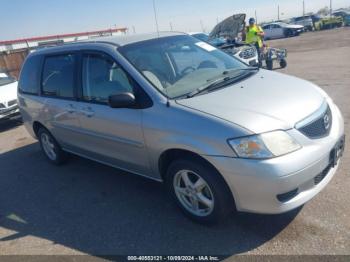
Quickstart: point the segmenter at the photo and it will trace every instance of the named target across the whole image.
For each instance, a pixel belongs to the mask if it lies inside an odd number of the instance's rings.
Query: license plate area
[[[345,148],[345,134],[337,143],[335,146],[332,150],[330,154],[330,163],[331,167],[335,167],[338,164],[339,160],[343,155]]]

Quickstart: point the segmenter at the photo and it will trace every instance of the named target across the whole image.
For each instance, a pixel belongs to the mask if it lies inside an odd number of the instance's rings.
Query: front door
[[[122,68],[110,57],[104,54],[94,53],[87,53],[82,55],[82,83],[81,102],[79,102],[80,120],[82,128],[81,148],[91,157],[102,162],[107,163],[134,172],[144,174],[148,174],[149,170],[149,164],[142,129],[142,109],[112,108],[108,105],[108,97],[119,93],[126,92],[135,93],[135,86],[130,78]]]

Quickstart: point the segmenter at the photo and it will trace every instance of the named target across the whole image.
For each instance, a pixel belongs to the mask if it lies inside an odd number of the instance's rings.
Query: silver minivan
[[[24,63],[18,87],[18,100],[24,123],[29,133],[40,141],[42,149],[48,160],[55,164],[63,164],[68,152],[152,179],[163,182],[180,209],[188,216],[198,222],[213,223],[225,217],[233,210],[248,212],[270,214],[282,213],[299,207],[314,197],[330,182],[339,165],[339,160],[344,150],[344,125],[341,113],[330,97],[317,86],[298,78],[247,66],[238,60],[208,44],[182,33],[161,33],[98,39],[39,50],[30,54]]]

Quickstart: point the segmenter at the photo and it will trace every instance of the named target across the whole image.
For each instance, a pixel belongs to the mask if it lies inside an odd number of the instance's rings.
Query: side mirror
[[[128,92],[118,94],[109,96],[108,101],[109,106],[112,108],[131,108],[135,106],[136,102],[135,96],[132,93]]]

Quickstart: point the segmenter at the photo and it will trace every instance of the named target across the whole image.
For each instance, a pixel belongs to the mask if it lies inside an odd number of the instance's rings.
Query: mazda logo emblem
[[[328,114],[326,114],[323,119],[325,129],[328,130],[330,127],[330,116],[329,118]]]

